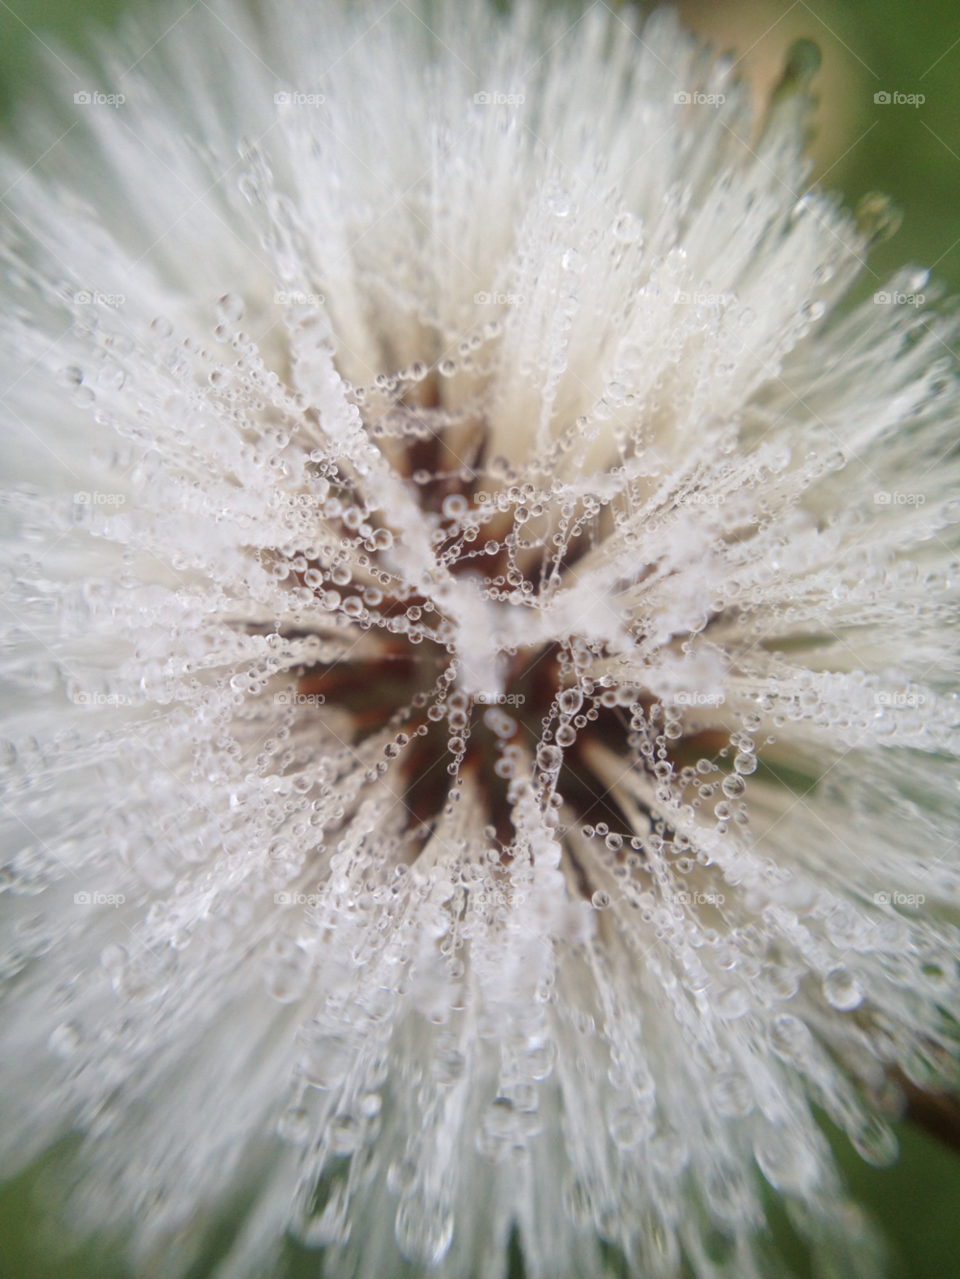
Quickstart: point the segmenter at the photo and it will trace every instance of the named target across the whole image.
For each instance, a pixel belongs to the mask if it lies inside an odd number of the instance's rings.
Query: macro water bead
[[[889,282],[927,307],[841,304],[890,212],[874,198],[855,217],[810,183],[804,153],[816,56],[800,45],[761,119],[733,69],[682,32],[672,15],[514,5],[215,0],[133,22],[107,41],[82,93],[66,79],[33,109],[2,157],[3,433],[2,1018],[3,1169],[16,1172],[58,1146],[57,1208],[70,1229],[122,1239],[132,1273],[184,1277],[216,1251],[216,1279],[260,1279],[299,1249],[327,1279],[502,1279],[519,1256],[530,1279],[741,1279],[775,1273],[765,1209],[771,1186],[829,1274],[869,1276],[876,1254],[814,1114],[826,1114],[869,1162],[892,1160],[898,1088],[947,1086],[957,1078],[960,704],[957,694],[958,392],[954,358],[960,322],[916,269]]]

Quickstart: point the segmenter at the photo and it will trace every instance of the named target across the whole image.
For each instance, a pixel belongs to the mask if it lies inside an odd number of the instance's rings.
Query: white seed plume
[[[665,16],[551,13],[521,2],[504,18],[483,4],[348,6],[236,0],[128,33],[106,53],[94,92],[34,110],[2,166],[4,504],[3,1041],[4,1169],[24,1166],[72,1129],[83,1134],[65,1207],[75,1226],[124,1234],[137,1264],[185,1274],[225,1214],[241,1220],[217,1276],[262,1276],[286,1247],[325,1248],[325,1276],[504,1276],[514,1233],[531,1277],[761,1274],[764,1179],[785,1197],[797,1228],[845,1274],[871,1274],[873,1255],[810,1108],[820,1106],[870,1162],[892,1159],[896,1075],[925,1087],[954,1078],[958,995],[956,524],[960,521],[953,317],[881,300],[836,313],[884,213],[856,222],[807,182],[801,146],[808,111],[802,50],[764,121],[752,119],[748,91]],[[904,272],[890,294],[933,296],[923,274]]]

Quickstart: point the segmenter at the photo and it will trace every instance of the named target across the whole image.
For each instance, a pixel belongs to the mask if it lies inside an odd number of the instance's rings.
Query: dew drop
[[[805,303],[801,309],[801,315],[804,320],[812,322],[822,317],[825,313],[827,308],[825,303],[821,301]]]
[[[583,702],[583,694],[579,688],[572,688],[564,690],[559,696],[558,701],[561,712],[566,715],[575,715],[580,709]]]
[[[341,1157],[353,1154],[362,1144],[362,1130],[360,1125],[352,1115],[342,1113],[333,1118],[327,1128],[327,1139],[332,1153]]]
[[[467,499],[462,494],[451,494],[444,499],[442,506],[442,511],[444,516],[449,519],[458,519],[464,515],[468,509]]]
[[[292,1003],[302,995],[307,981],[307,972],[303,965],[296,963],[281,963],[272,968],[267,975],[265,984],[270,995],[280,1003]]]
[[[294,1146],[304,1145],[309,1137],[310,1128],[309,1113],[301,1107],[289,1107],[281,1115],[277,1124],[277,1132],[282,1141]]]
[[[842,965],[828,972],[823,981],[823,989],[825,997],[832,1006],[842,1011],[851,1011],[860,1005],[863,999],[863,989],[848,968]]]
[[[864,1119],[860,1126],[848,1131],[851,1142],[864,1161],[875,1167],[888,1167],[896,1161],[899,1153],[898,1139],[889,1126],[880,1117],[870,1116]]]
[[[229,323],[239,322],[244,314],[244,303],[241,297],[235,293],[228,292],[220,297],[216,306],[216,314],[220,320]]]
[[[382,1099],[380,1094],[376,1092],[369,1092],[358,1098],[358,1108],[363,1117],[369,1119],[375,1118],[379,1113],[382,1107]]]
[[[466,1063],[464,1054],[456,1049],[446,1049],[437,1053],[437,1057],[433,1069],[434,1076],[441,1085],[449,1086],[457,1082],[463,1075]]]
[[[556,1047],[552,1040],[547,1040],[530,1049],[526,1059],[526,1072],[532,1080],[539,1082],[546,1079],[552,1073],[557,1053]]]
[[[329,1090],[342,1083],[348,1071],[353,1055],[348,1041],[339,1036],[321,1034],[305,1039],[301,1050],[300,1065],[305,1081],[320,1090]]]
[[[613,228],[614,236],[623,243],[635,243],[640,239],[642,223],[630,211],[618,215]]]
[[[565,1188],[563,1196],[563,1205],[566,1213],[571,1222],[578,1228],[584,1228],[593,1224],[595,1217],[595,1208],[589,1184],[581,1178],[574,1178]]]
[[[718,1076],[711,1089],[711,1097],[717,1108],[725,1117],[735,1119],[746,1117],[753,1110],[753,1098],[748,1082],[742,1074],[731,1072]]]
[[[855,212],[858,228],[871,244],[878,244],[890,238],[898,229],[902,220],[902,212],[889,197],[881,193],[874,192],[866,195],[860,200]]]
[[[632,1108],[625,1107],[617,1110],[612,1116],[609,1125],[609,1132],[616,1146],[622,1150],[629,1150],[636,1146],[649,1131],[650,1125],[647,1116]]]
[[[537,762],[542,771],[550,773],[558,771],[562,765],[563,757],[562,751],[554,745],[541,744],[537,750]]]
[[[745,1015],[749,1007],[749,1001],[745,992],[737,987],[731,987],[721,993],[716,1000],[717,1013],[725,1020],[732,1021]]]
[[[723,793],[730,799],[734,799],[740,797],[745,792],[746,784],[743,779],[739,774],[733,774],[724,778],[722,785]]]
[[[802,1065],[811,1054],[812,1046],[812,1036],[806,1024],[798,1018],[786,1013],[775,1020],[770,1030],[770,1042],[778,1056],[792,1064]]]
[[[57,1027],[48,1038],[48,1047],[51,1053],[61,1059],[67,1059],[75,1053],[81,1042],[81,1036],[78,1027],[72,1023],[64,1023]]]
[[[421,1196],[414,1194],[402,1198],[395,1219],[395,1235],[399,1249],[407,1260],[420,1265],[437,1266],[447,1254],[453,1240],[454,1217],[451,1211],[439,1204],[424,1201]]]

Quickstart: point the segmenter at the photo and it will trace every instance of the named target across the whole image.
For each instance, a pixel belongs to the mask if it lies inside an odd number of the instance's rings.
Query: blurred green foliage
[[[863,69],[857,92],[868,94],[862,124],[850,140],[850,150],[830,172],[826,185],[839,189],[850,206],[866,193],[879,189],[891,195],[904,212],[904,225],[894,238],[876,249],[869,264],[875,274],[862,282],[864,293],[880,286],[894,268],[908,261],[926,265],[952,289],[960,289],[960,5],[952,0],[836,0],[828,14],[831,27]],[[891,1279],[947,1279],[960,1274],[960,1156],[915,1127],[902,1123],[898,1129],[903,1154],[894,1168],[880,1171],[863,1164],[843,1137],[830,1134],[852,1192],[884,1229],[891,1245]],[[130,5],[123,0],[0,0],[0,120],[9,123],[19,101],[44,73],[37,56],[60,57],[78,69],[88,29],[115,22]],[[0,1279],[120,1279],[124,1271],[121,1257],[90,1245],[65,1254],[61,1237],[36,1202],[37,1169],[7,1184],[0,1194]],[[799,1276],[809,1275],[807,1260],[778,1212],[774,1232]],[[921,107],[873,104],[872,97],[878,89],[926,96]],[[803,0],[783,0],[783,13],[801,7],[809,18],[809,35],[816,40],[824,19]],[[145,7],[166,4],[178,13],[191,6],[172,0],[140,0]],[[715,8],[730,7],[736,0],[716,0]]]
[[[906,260],[928,266],[952,290],[960,289],[960,9],[955,0],[930,0],[920,5],[908,0],[848,0],[844,7],[853,18],[853,29],[863,41],[856,51],[876,74],[865,76],[871,91],[882,90],[925,95],[922,107],[868,105],[867,124],[877,123],[831,175],[852,203],[869,190],[881,190],[891,195],[905,213],[901,232],[875,252],[870,264],[881,278]]]

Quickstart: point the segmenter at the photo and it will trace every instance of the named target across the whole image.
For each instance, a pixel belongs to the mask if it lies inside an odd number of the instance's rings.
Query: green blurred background
[[[681,0],[677,5],[686,24],[720,49],[733,49],[742,70],[756,80],[760,95],[774,83],[788,45],[801,36],[815,40],[822,49],[820,129],[814,148],[816,176],[853,206],[868,192],[879,190],[890,194],[905,214],[899,234],[876,249],[857,292],[874,292],[896,267],[910,261],[930,266],[951,292],[960,290],[960,4],[955,0],[816,0]],[[852,1192],[886,1232],[891,1252],[890,1272],[893,1279],[953,1279],[960,1274],[960,1155],[909,1122],[897,1127],[903,1153],[896,1167],[881,1172],[862,1163],[843,1138],[830,1134]],[[81,69],[85,34],[99,24],[114,24],[133,5],[122,0],[0,0],[0,128],[9,129],[19,101],[46,74],[39,60],[45,44],[73,68]],[[65,1253],[63,1237],[40,1209],[36,1170],[0,1189],[0,1279],[117,1279],[126,1274],[121,1255],[92,1245]],[[774,1229],[799,1279],[812,1271],[781,1215],[774,1212]],[[877,91],[925,95],[921,107],[874,103]],[[191,6],[190,0],[139,0],[142,7],[168,6],[177,16]]]

